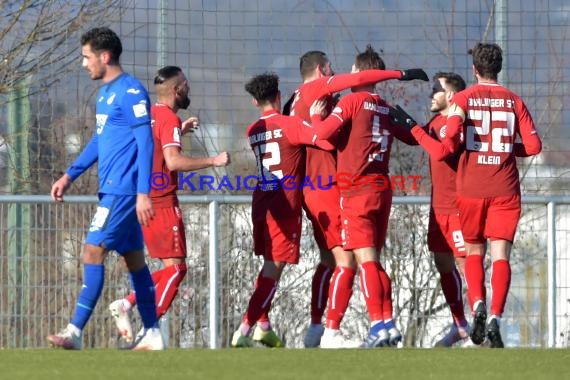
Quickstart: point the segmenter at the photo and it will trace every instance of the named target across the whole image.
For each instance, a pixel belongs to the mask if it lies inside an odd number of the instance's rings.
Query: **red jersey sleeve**
[[[452,153],[448,146],[429,135],[423,128],[418,125],[411,129],[411,133],[415,139],[428,153],[432,158],[438,161],[442,161],[452,154]]]
[[[519,100],[515,105],[519,122],[519,131],[522,142],[520,143],[515,143],[513,149],[515,156],[520,157],[526,157],[538,154],[542,149],[542,142],[537,132],[532,118],[526,106],[522,100]]]
[[[321,139],[330,139],[337,134],[338,131],[347,123],[352,119],[352,115],[356,114],[353,109],[355,106],[348,101],[351,97],[346,96],[341,98],[339,102],[328,117],[324,121],[319,121],[320,117],[317,115],[313,116],[311,120],[313,127]]]
[[[408,145],[418,145],[419,143],[415,138],[413,134],[408,130],[396,124],[391,124],[391,132],[394,136],[394,137]]]
[[[326,140],[335,133],[335,129],[330,134],[325,127],[317,128],[297,117],[281,115],[279,121],[281,125],[286,125],[286,128],[283,128],[283,132],[292,145],[313,145],[325,150],[333,150],[334,146]],[[320,120],[320,116],[316,115],[317,119]]]
[[[400,71],[394,70],[379,70],[372,69],[368,70],[364,70],[358,73],[342,74],[335,75],[318,79],[315,82],[313,93],[313,100],[318,99],[324,96],[347,89],[352,87],[370,84],[392,79],[400,79],[402,75]]]
[[[332,95],[333,93],[345,90],[353,87],[367,84],[371,84],[391,79],[401,79],[401,72],[396,70],[379,70],[371,69],[355,73],[340,74],[326,77],[322,77],[302,85],[303,100],[309,108],[314,101],[323,97]],[[300,92],[298,90],[293,101],[292,109],[296,109],[297,102],[300,96]],[[295,114],[300,113],[295,110]]]
[[[156,119],[156,125],[153,127],[156,128],[156,132],[155,132],[162,149],[172,146],[177,147],[181,147],[181,138],[180,140],[181,132],[180,134],[181,121],[174,113],[170,112],[164,112],[160,117]]]

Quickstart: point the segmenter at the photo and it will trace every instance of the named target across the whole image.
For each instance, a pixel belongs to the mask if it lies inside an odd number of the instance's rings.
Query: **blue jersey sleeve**
[[[98,135],[95,133],[89,142],[86,146],[81,153],[66,171],[73,181],[92,166],[98,159]]]
[[[150,194],[150,178],[152,170],[152,164],[154,145],[152,133],[150,113],[150,100],[146,91],[144,88],[129,88],[124,96],[122,106],[128,125],[130,125],[136,141],[137,147],[137,157],[136,159],[138,172],[137,179],[137,193]]]
[[[153,152],[154,147],[152,133],[150,125],[141,125],[133,128],[133,133],[135,137],[138,150],[137,161],[138,170],[137,187],[137,193],[150,194],[150,180],[152,168]]]

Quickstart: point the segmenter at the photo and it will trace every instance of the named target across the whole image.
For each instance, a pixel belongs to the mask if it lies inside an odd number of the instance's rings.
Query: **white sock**
[[[339,333],[339,329],[325,328],[323,335],[324,336],[333,336],[338,334]]]
[[[495,319],[496,320],[499,327],[500,327],[501,317],[495,315],[491,315],[489,319],[489,323],[492,319]]]
[[[131,303],[126,300],[127,299],[122,299],[121,302],[124,308],[128,311],[132,309],[132,307]]]
[[[72,333],[73,335],[77,336],[81,336],[82,332],[83,331],[74,325],[70,323],[69,323],[66,328],[67,330],[68,331]]]

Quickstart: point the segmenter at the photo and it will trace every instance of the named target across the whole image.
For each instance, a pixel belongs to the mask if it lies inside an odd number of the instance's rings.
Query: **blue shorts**
[[[121,255],[127,252],[144,249],[142,230],[137,218],[136,211],[136,195],[127,195],[99,194],[99,203],[95,214],[92,220],[85,242],[92,245],[101,246],[109,250],[114,250]]]

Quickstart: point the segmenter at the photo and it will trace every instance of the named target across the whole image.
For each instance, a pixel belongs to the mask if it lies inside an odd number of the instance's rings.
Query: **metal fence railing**
[[[64,204],[55,204],[46,196],[0,196],[0,348],[45,346],[45,336],[66,325],[70,318],[81,283],[82,269],[80,262],[81,247],[97,198],[88,196],[68,196]],[[261,262],[251,254],[250,196],[208,196],[180,196],[187,229],[189,271],[171,310],[161,322],[172,347],[227,347],[246,307]],[[512,285],[502,325],[507,346],[548,347],[567,346],[570,332],[570,282],[568,278],[570,231],[570,197],[534,196],[523,198],[523,212],[512,254]],[[425,246],[425,237],[429,197],[395,197],[386,248],[382,256],[393,281],[394,309],[408,346],[429,347],[447,328],[450,318],[438,285],[437,276]],[[301,347],[304,331],[309,321],[310,281],[318,256],[310,232],[304,226],[301,263],[285,270],[271,315],[272,323],[290,347]],[[128,279],[115,255],[110,255],[106,264],[106,286],[91,320],[84,333],[84,347],[113,347],[115,343],[113,322],[106,308],[108,304],[128,291]],[[343,329],[353,336],[364,336],[368,322],[365,306],[357,288],[343,323]]]

